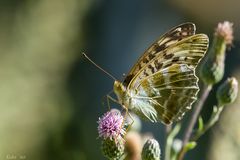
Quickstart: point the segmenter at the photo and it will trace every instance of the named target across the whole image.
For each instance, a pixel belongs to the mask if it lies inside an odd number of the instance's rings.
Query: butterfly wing
[[[160,121],[166,124],[170,124],[174,121],[181,119],[184,113],[191,108],[192,103],[196,100],[196,96],[199,90],[197,83],[198,79],[194,74],[194,70],[185,64],[175,64],[169,67],[168,67],[163,70],[156,73],[152,75],[147,79],[142,80],[140,84],[137,89],[138,91],[133,97],[132,95],[133,106],[132,110],[142,117],[151,121],[156,122]]]
[[[184,23],[173,28],[162,36],[161,38],[150,46],[139,59],[132,68],[126,77],[123,83],[126,87],[132,79],[132,78],[136,76],[136,75],[139,71],[141,69],[148,64],[148,62],[160,54],[164,53],[160,51],[162,51],[167,48],[184,38],[194,35],[195,33],[196,28],[194,24],[190,22],[186,22],[188,23]]]
[[[169,47],[164,50],[160,51],[160,53],[152,59],[143,67],[139,70],[131,80],[128,85],[128,89],[132,88],[136,88],[140,81],[145,78],[159,71],[172,65],[173,64],[185,64],[192,68],[196,68],[196,67],[200,60],[204,55],[208,47],[208,37],[204,34],[196,34],[198,35],[193,35],[182,40]]]
[[[208,37],[203,34],[199,34],[195,35],[192,35],[178,41],[171,45],[167,48],[161,51],[158,54],[136,73],[129,83],[127,90],[132,97],[132,103],[129,108],[139,115],[153,122],[157,122],[160,121],[166,124],[170,124],[174,121],[181,119],[184,113],[191,108],[192,103],[196,100],[196,96],[199,90],[198,83],[197,85],[198,79],[195,74],[195,69],[198,63],[204,55],[208,47]]]

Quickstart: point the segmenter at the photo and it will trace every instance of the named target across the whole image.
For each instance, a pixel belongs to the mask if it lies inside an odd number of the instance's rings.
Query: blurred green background
[[[235,35],[234,45],[231,52],[227,53],[226,66],[226,76],[234,75],[240,78],[240,56],[239,33],[240,27],[239,8],[240,2],[232,0],[225,1],[207,0],[196,1],[186,0],[131,0],[64,0],[60,1],[54,0],[41,0],[37,1],[25,0],[0,0],[0,159],[21,158],[29,160],[83,160],[104,159],[100,150],[100,142],[97,138],[97,119],[108,109],[101,104],[103,96],[112,90],[113,81],[84,59],[80,53],[84,51],[96,62],[119,79],[123,78],[123,73],[127,73],[136,60],[153,41],[172,27],[184,22],[191,21],[197,25],[197,32],[207,33],[211,38],[217,23],[226,20],[234,23]],[[201,160],[205,159],[214,160],[239,160],[240,155],[239,150],[240,146],[239,101],[233,107],[229,106],[226,113],[220,123],[199,141],[199,146],[187,155],[185,159],[194,160]],[[152,132],[162,145],[164,141],[163,124],[156,124],[144,123],[142,132]],[[214,92],[210,97],[203,111],[206,120],[211,113],[211,106],[216,102]],[[188,120],[189,112],[184,120]]]

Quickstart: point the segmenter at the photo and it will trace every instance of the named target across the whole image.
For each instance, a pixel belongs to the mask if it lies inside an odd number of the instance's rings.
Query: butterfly
[[[142,118],[154,122],[161,122],[165,124],[169,124],[182,119],[186,111],[190,110],[193,103],[196,101],[199,90],[198,82],[198,78],[195,74],[195,70],[198,64],[205,54],[208,48],[209,40],[207,35],[203,34],[195,34],[196,26],[192,23],[188,22],[179,25],[173,28],[162,36],[162,37],[151,45],[138,60],[122,82],[115,80],[113,90],[119,102],[127,111],[130,110]]]

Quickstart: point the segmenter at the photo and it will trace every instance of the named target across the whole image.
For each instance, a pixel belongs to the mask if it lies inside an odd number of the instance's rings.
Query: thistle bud
[[[160,156],[161,152],[159,144],[155,139],[151,139],[147,140],[143,147],[142,152],[142,160],[160,160]]]
[[[233,78],[229,78],[221,85],[220,86],[217,91],[217,95],[218,103],[220,106],[228,104],[233,102],[237,98],[238,90],[238,80],[237,82],[236,78],[232,77]]]
[[[119,157],[122,157],[124,153],[124,143],[123,139],[116,140],[108,138],[107,139],[103,139],[102,143],[102,147],[101,147],[103,155],[107,158],[113,160],[117,160],[121,158]]]
[[[222,23],[219,23],[215,31],[214,36],[213,42],[208,54],[201,65],[200,72],[200,76],[204,83],[208,85],[212,85],[217,83],[222,79],[224,74],[225,58],[225,54],[227,46],[232,44],[233,36],[233,30],[232,26],[233,24],[227,21],[226,21]]]

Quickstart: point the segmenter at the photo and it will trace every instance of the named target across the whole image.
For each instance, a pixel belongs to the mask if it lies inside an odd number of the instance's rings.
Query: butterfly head
[[[122,103],[123,99],[125,96],[126,91],[126,87],[120,82],[119,81],[115,81],[114,84],[114,88],[113,86],[114,90],[113,88],[115,94],[116,94],[117,97],[120,103]]]

